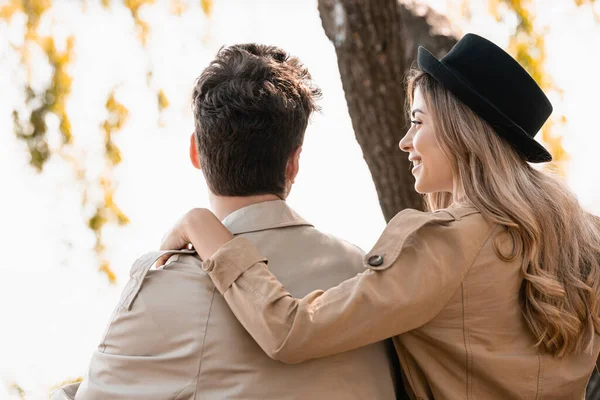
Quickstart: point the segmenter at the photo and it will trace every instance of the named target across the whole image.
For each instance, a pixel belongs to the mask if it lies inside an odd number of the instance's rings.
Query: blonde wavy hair
[[[475,207],[489,220],[505,227],[513,242],[511,254],[503,254],[499,248],[499,239],[495,244],[495,251],[502,260],[511,261],[518,258],[522,260],[521,268],[523,280],[521,291],[522,313],[537,341],[535,345],[558,357],[574,352],[592,352],[595,333],[600,331],[600,223],[598,218],[584,211],[574,196],[558,179],[531,167],[509,143],[496,134],[493,128],[442,86],[429,74],[413,70],[408,77],[407,95],[408,105],[412,104],[415,89],[420,88],[432,116],[438,143],[450,161],[455,179],[453,193],[431,193],[424,196],[429,210],[445,209],[454,203],[466,203]]]

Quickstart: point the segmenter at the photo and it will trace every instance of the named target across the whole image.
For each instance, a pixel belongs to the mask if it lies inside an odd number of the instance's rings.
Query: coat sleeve
[[[269,270],[257,250],[245,238],[236,238],[218,250],[213,257],[204,264],[211,278],[238,319],[261,347],[270,357],[288,363],[296,363],[353,349],[418,328],[436,316],[459,288],[464,277],[487,238],[468,238],[448,213],[424,213],[413,210],[404,210],[390,222],[374,247],[365,257],[366,271],[326,291],[315,291],[300,299],[293,298]]]

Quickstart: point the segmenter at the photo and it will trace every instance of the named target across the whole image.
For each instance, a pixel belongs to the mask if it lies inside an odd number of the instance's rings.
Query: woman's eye
[[[412,124],[418,127],[422,124],[422,122],[415,120],[411,120],[411,124]]]

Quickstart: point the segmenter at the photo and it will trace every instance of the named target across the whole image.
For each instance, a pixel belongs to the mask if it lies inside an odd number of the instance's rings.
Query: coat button
[[[382,265],[384,261],[384,259],[382,256],[378,255],[374,255],[370,257],[369,256],[368,263],[371,267],[372,266],[376,267]]]

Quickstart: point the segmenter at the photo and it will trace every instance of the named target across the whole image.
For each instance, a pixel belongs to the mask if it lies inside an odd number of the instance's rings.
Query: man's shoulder
[[[318,246],[320,250],[326,252],[330,251],[351,257],[357,257],[361,258],[365,252],[359,247],[335,235],[331,234],[316,227],[303,218],[301,214],[284,202],[274,202],[271,204],[284,208],[285,212],[289,219],[284,226],[273,226],[273,229],[268,229],[274,236],[275,240],[285,240],[288,238],[286,234],[280,235],[281,232],[285,232],[286,228],[291,228],[291,230],[301,232],[296,238],[296,242],[298,246],[303,246],[304,242],[309,244]],[[289,220],[294,220],[291,224]],[[278,230],[283,228],[283,231]]]
[[[285,229],[281,231],[273,230],[268,236],[254,242],[255,246],[269,261],[269,265],[272,270],[280,279],[284,279],[290,269],[298,270],[298,274],[306,274],[306,278],[322,279],[322,275],[328,276],[327,281],[333,276],[341,276],[344,280],[363,271],[362,262],[364,251],[356,245],[337,236],[320,230],[312,226],[300,226],[289,229]]]
[[[336,235],[326,232],[320,230],[316,228],[312,228],[321,239],[324,246],[332,247],[332,250],[338,251],[342,253],[347,254],[352,257],[353,256],[357,256],[362,257],[365,253],[363,249],[347,240],[343,239]]]
[[[173,330],[197,329],[204,321],[197,318],[202,313],[199,309],[213,295],[214,287],[210,279],[201,267],[201,261],[193,254],[176,254],[160,269],[151,268],[146,265],[142,267],[133,266],[130,279],[123,290],[120,301],[115,310],[101,346],[99,350],[117,353],[127,352],[133,354],[146,351],[150,342],[154,350],[160,352],[161,348],[169,346],[169,338]],[[134,333],[143,334],[146,340],[142,342],[135,339]],[[199,312],[193,318],[189,315],[189,311],[194,309]]]
[[[302,226],[292,227],[299,233],[296,235],[291,235],[279,234],[276,229],[272,231],[274,241],[286,241],[290,247],[309,248],[313,251],[325,254],[336,254],[341,257],[358,258],[362,258],[365,252],[358,246],[338,236],[319,229],[311,225],[312,226]]]
[[[152,268],[157,252],[148,253],[137,260],[131,268],[131,276],[111,317],[97,350],[93,353],[88,374],[78,391],[78,395],[85,398],[152,399],[167,398],[176,392],[187,393],[194,390],[195,385],[189,386],[197,374],[203,340],[201,334],[205,329],[212,305],[211,301],[216,291],[210,279],[202,269],[200,260],[193,255],[180,253],[171,257],[163,269]],[[64,390],[56,392],[55,397],[61,400],[68,393]]]
[[[173,318],[168,315],[173,307],[182,308],[200,303],[205,304],[206,298],[212,296],[214,285],[207,274],[202,268],[202,262],[197,255],[185,254],[174,255],[161,269],[153,269],[148,272],[138,296],[148,306],[150,311],[163,314],[167,318]]]

